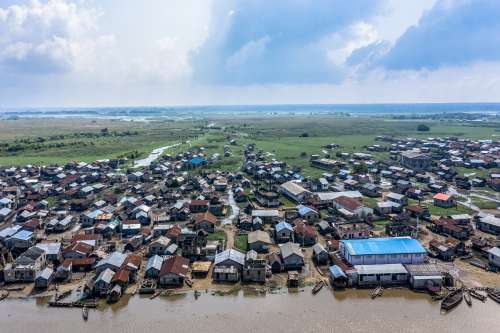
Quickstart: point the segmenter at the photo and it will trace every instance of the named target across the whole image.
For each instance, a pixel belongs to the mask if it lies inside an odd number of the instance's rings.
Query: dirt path
[[[234,232],[235,234],[234,226],[230,225],[226,225],[224,228],[224,230],[226,238],[226,249],[230,248],[234,248]]]

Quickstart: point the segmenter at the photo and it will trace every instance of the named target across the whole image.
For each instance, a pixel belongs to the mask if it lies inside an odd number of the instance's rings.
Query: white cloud
[[[328,59],[334,64],[339,66],[344,65],[348,57],[356,50],[374,43],[380,41],[380,37],[374,26],[366,22],[356,22],[340,32],[337,32],[328,38],[331,44],[330,48],[328,51]]]
[[[92,46],[94,39],[100,37],[96,35],[97,27],[97,21],[100,15],[95,9],[80,7],[75,4],[61,0],[51,0],[44,2],[34,0],[26,5],[13,5],[0,10],[0,32],[1,30],[0,47],[5,51],[0,53],[0,66],[3,62],[5,71],[45,73],[50,72],[68,71],[75,69],[75,65],[79,63],[79,58],[85,55],[84,49]]]

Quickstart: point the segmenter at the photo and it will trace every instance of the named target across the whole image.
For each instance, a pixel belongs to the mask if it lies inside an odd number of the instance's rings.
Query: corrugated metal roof
[[[395,254],[405,254],[426,253],[426,251],[418,241],[409,237],[394,237],[392,238],[376,238],[352,240],[343,240],[341,241],[351,255],[372,255]]]
[[[354,267],[358,273],[358,274],[362,275],[379,274],[407,274],[407,271],[402,264],[381,264],[377,265],[354,265]]]

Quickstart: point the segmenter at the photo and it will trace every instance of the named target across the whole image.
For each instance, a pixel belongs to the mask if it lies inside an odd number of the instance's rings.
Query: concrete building
[[[424,154],[417,150],[412,150],[410,151],[404,151],[401,155],[401,165],[408,168],[418,171],[426,170],[430,168],[432,163],[431,159],[428,155]]]
[[[282,184],[280,187],[282,194],[286,196],[292,200],[299,203],[304,202],[308,197],[312,193],[307,190],[297,183],[292,181],[288,181],[288,182]]]
[[[340,253],[351,265],[372,265],[395,264],[418,264],[423,263],[426,257],[426,251],[418,241],[409,237],[395,237],[391,238],[375,238],[352,240],[344,240],[340,241]]]

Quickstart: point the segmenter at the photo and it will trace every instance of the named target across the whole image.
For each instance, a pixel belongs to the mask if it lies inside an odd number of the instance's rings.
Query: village
[[[500,188],[500,142],[449,137],[420,139],[379,136],[374,144],[359,152],[342,152],[342,144],[332,143],[322,147],[324,154],[306,156],[312,168],[324,171],[321,177],[303,177],[300,169],[277,159],[254,144],[244,144],[242,168],[234,172],[219,172],[213,161],[230,156],[232,147],[240,143],[230,137],[223,151],[212,157],[198,147],[173,155],[166,152],[148,165],[133,168],[126,158],[96,161],[92,163],[72,162],[64,165],[0,167],[0,299],[50,296],[49,306],[94,308],[105,302],[117,302],[123,295],[148,294],[150,298],[163,297],[178,293],[194,293],[195,297],[206,290],[221,296],[244,287],[263,293],[281,289],[296,290],[310,286],[314,294],[323,289],[370,288],[374,298],[382,295],[384,288],[403,287],[432,295],[446,311],[472,296],[483,301],[488,297],[500,303],[500,239],[500,200],[497,194]],[[471,171],[459,176],[458,168]]]

